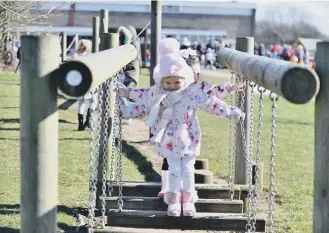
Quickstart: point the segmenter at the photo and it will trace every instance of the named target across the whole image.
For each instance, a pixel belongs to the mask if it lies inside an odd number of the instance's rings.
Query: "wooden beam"
[[[307,67],[292,63],[291,62],[254,55],[250,55],[230,48],[225,48],[218,51],[219,62],[224,65],[236,73],[273,92],[293,103],[298,104],[304,104],[311,100],[317,93],[319,88],[319,79],[316,73]]]
[[[77,97],[82,96],[89,91],[93,90],[110,77],[114,75],[130,62],[135,59],[138,53],[137,48],[130,44],[125,45],[84,56],[80,56],[73,59],[62,64],[56,73],[56,77],[60,90],[67,95]]]

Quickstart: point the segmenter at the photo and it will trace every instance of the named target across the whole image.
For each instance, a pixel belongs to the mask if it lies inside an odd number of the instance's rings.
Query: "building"
[[[238,36],[253,36],[255,28],[255,23],[256,5],[252,4],[233,2],[206,2],[201,1],[197,2],[179,1],[162,1],[162,37],[172,36],[179,40],[187,36],[191,42],[196,41],[201,41],[206,42],[211,39],[233,39]],[[100,9],[108,9],[109,13],[109,31],[116,31],[119,26],[124,25],[133,25],[139,31],[143,29],[150,21],[150,16],[151,6],[150,1],[133,1],[129,2],[123,1],[112,2],[108,1],[83,1],[72,4],[66,3],[50,2],[43,4],[42,10],[49,10],[57,4],[61,4],[54,14],[50,15],[45,25],[31,26],[28,29],[32,31],[43,31],[59,33],[60,32],[65,32],[69,35],[79,34],[84,37],[91,37],[92,33],[92,17],[99,15]]]

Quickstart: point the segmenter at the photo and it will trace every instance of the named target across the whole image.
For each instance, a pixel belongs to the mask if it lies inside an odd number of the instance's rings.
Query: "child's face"
[[[163,81],[162,79],[164,89],[173,91],[176,90],[182,89],[184,86],[184,79],[180,77],[173,76],[170,76],[163,78]]]

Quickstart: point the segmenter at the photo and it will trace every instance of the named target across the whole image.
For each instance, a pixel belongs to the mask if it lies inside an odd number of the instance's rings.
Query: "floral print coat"
[[[213,95],[213,89],[211,89],[210,85],[201,79],[197,82],[190,85],[190,90],[174,105],[174,109],[172,117],[165,129],[164,135],[159,143],[156,143],[156,154],[163,157],[178,156],[176,157],[196,156],[200,154],[200,148],[201,132],[199,123],[196,115],[198,108],[222,118],[230,118],[239,119],[241,115],[241,111],[236,107],[228,105],[217,97]],[[129,94],[129,99],[135,100],[136,102],[120,106],[122,115],[125,118],[134,118],[146,116],[149,114],[159,89],[155,86],[143,89],[130,89]],[[151,132],[155,135],[158,131],[156,123],[155,125],[151,127]],[[159,122],[160,118],[158,118],[156,122]]]

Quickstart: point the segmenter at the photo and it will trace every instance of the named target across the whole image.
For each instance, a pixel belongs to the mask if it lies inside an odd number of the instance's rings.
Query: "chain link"
[[[116,98],[113,100],[115,101],[113,105],[114,109],[114,112],[112,121],[112,145],[111,150],[110,169],[110,180],[108,184],[108,191],[109,189],[108,195],[111,196],[112,196],[113,189],[114,175],[114,169],[115,155],[116,145],[115,147],[116,141],[116,137],[117,119],[117,114],[118,110],[116,106],[115,107]],[[112,78],[111,83],[111,91],[115,92],[116,90],[115,88],[117,84],[118,74],[117,74]]]
[[[101,208],[102,218],[102,223],[105,228],[105,222],[106,202],[106,178],[107,158],[108,153],[107,149],[108,133],[109,112],[109,102],[110,84],[110,80],[107,80],[102,86],[101,88],[105,90],[105,94],[104,91],[102,97],[105,101],[102,106],[104,111],[102,117],[104,117],[102,130],[101,133],[103,134],[102,137],[103,141],[101,142],[102,144],[102,199],[102,204]]]
[[[257,140],[256,151],[256,156],[255,173],[254,188],[252,208],[253,212],[252,213],[252,232],[255,233],[256,231],[256,223],[257,219],[256,218],[257,214],[257,210],[258,202],[257,204],[259,181],[259,172],[261,157],[260,158],[261,152],[261,147],[262,129],[263,115],[264,97],[263,95],[265,91],[265,88],[258,86],[257,90],[258,90],[260,96],[259,97],[259,105],[258,126]]]
[[[119,211],[122,211],[123,205],[122,183],[122,148],[122,121],[121,114],[119,109],[120,97],[118,93],[118,87],[116,84],[115,89],[116,96],[115,109],[117,109],[118,110],[116,115],[117,115],[119,121],[118,128],[118,140],[117,157],[118,161],[117,166],[118,182],[119,186],[119,196],[118,205]]]
[[[271,146],[270,167],[270,181],[269,212],[269,222],[270,220],[269,229],[269,233],[275,233],[274,213],[275,211],[275,180],[274,182],[275,176],[275,156],[276,146],[275,142],[276,138],[276,101],[278,100],[278,96],[275,93],[271,92],[269,96],[272,102],[272,109],[271,140]]]
[[[95,119],[94,112],[92,109],[90,119],[90,129],[91,127],[90,136],[90,147],[89,168],[89,198],[88,219],[88,231],[89,233],[93,233],[94,220],[95,216],[95,207],[96,193],[97,173],[98,160],[95,156],[94,151],[95,153],[95,140],[94,131]]]
[[[236,126],[232,118],[229,121],[229,164],[228,173],[229,171],[228,178],[228,182],[230,189],[229,193],[231,202],[234,198],[234,186],[235,166],[235,153],[234,153],[236,149],[235,143],[236,135]],[[235,94],[230,96],[230,104],[235,106],[234,101],[235,103],[237,98],[233,98],[236,96],[236,91]],[[235,84],[236,80],[235,74],[233,71],[229,71],[231,72],[231,82]]]
[[[244,121],[240,119],[241,139],[242,139],[243,151],[245,159],[246,169],[246,173],[248,184],[248,211],[247,218],[246,231],[250,233],[251,227],[251,201],[252,195],[251,197],[252,187],[252,173],[251,168],[249,164],[249,158],[248,154],[246,138],[246,134],[244,126]],[[241,111],[244,111],[245,95],[245,94],[246,86],[249,85],[249,81],[242,77],[243,76],[238,75],[239,78],[240,76],[240,80],[245,83],[244,87],[245,87],[241,92],[240,97],[240,107]]]
[[[95,208],[97,196],[97,184],[98,178],[99,152],[101,135],[100,135],[102,116],[102,109],[101,107],[103,102],[102,98],[103,92],[102,88],[99,88],[99,100],[97,121],[96,125],[94,124],[96,120],[94,115],[94,111],[91,112],[91,119],[90,124],[91,122],[90,145],[90,173],[91,183],[89,203],[88,226],[88,232],[93,233],[94,231],[93,229],[95,225],[101,225],[95,221]],[[96,132],[97,137],[94,136]]]
[[[249,175],[247,172],[248,180],[248,190],[249,188],[248,197],[248,210],[249,214],[251,217],[251,221],[256,217],[253,215],[255,211],[254,210],[255,206],[254,205],[255,193],[252,184],[252,169],[253,149],[253,142],[254,122],[254,91],[255,85],[252,81],[248,81],[250,89],[250,121],[249,142],[249,147],[248,160],[246,160],[246,166],[250,168],[246,169],[249,170]],[[251,230],[253,230],[252,223],[251,225]]]

